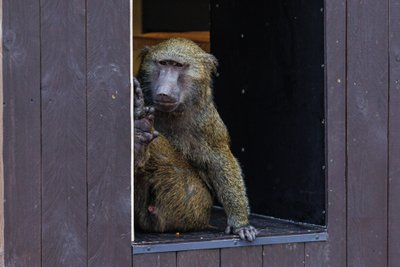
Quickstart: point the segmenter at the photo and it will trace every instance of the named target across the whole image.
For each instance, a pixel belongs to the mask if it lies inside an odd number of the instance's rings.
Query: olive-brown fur
[[[154,127],[161,135],[152,141],[146,149],[150,156],[145,158],[148,160],[135,170],[135,220],[138,226],[144,230],[157,232],[197,230],[209,227],[209,220],[214,195],[223,206],[228,218],[228,225],[227,232],[238,233],[243,239],[254,240],[257,231],[248,222],[249,207],[240,166],[230,150],[228,132],[213,103],[211,84],[212,73],[216,70],[217,62],[215,57],[205,52],[193,42],[185,39],[178,38],[168,40],[158,45],[144,50],[138,77],[144,93],[146,105],[154,106],[154,82],[160,74],[158,62],[165,60],[184,67],[179,67],[179,78],[177,82],[179,89],[179,102],[176,108],[169,112],[157,107],[154,116]]]

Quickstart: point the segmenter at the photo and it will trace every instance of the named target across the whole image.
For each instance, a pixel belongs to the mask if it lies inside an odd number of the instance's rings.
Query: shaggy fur
[[[135,170],[135,217],[137,225],[144,230],[157,232],[198,230],[209,227],[210,212],[215,195],[223,206],[228,218],[227,233],[238,233],[242,239],[253,240],[257,232],[249,223],[248,219],[249,209],[244,182],[239,164],[230,151],[228,132],[213,103],[211,84],[212,73],[216,70],[217,62],[215,57],[205,52],[193,42],[185,39],[178,38],[168,40],[156,46],[142,50],[142,61],[138,78],[142,87],[146,105],[153,106],[154,85],[160,72],[156,63],[165,60],[176,62],[184,66],[182,73],[177,82],[180,92],[178,108],[170,112],[164,112],[156,109],[154,115],[154,128],[160,133],[159,137],[143,145],[146,151],[134,155],[144,161]],[[150,135],[155,129],[148,129]],[[150,122],[152,123],[153,116],[151,115]],[[140,157],[146,153],[147,157]]]

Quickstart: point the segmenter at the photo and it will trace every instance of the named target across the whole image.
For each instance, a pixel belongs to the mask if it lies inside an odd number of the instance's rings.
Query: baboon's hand
[[[246,226],[239,227],[227,226],[226,230],[225,231],[226,234],[237,234],[242,240],[253,241],[255,240],[258,233],[259,233],[257,229],[250,225],[246,225]]]
[[[154,119],[154,113],[155,111],[153,107],[145,107],[143,94],[142,90],[138,81],[134,78],[134,116],[135,138],[135,142],[146,144],[150,143],[152,140],[158,136],[158,132],[153,129]]]
[[[134,143],[135,169],[139,166],[143,165],[148,158],[147,147],[149,143],[159,135],[157,131],[155,131],[153,127],[154,121],[154,108],[150,107],[145,107],[144,102],[143,94],[138,81],[134,78],[134,126],[135,130],[134,139]]]
[[[140,86],[140,84],[136,78],[133,78],[134,88],[134,118],[135,120],[140,119],[144,116],[144,110],[145,108],[144,103],[144,99],[142,90]]]
[[[159,135],[158,132],[153,129],[154,115],[154,108],[150,107],[145,107],[143,111],[144,114],[142,118],[138,119],[135,119],[134,123],[135,131],[135,145],[138,144],[148,144]]]

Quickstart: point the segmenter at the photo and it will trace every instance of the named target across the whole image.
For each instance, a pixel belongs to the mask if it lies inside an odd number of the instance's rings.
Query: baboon
[[[138,76],[139,83],[135,80],[135,185],[135,222],[142,230],[157,232],[198,230],[210,228],[209,221],[215,195],[227,214],[227,224],[226,233],[238,234],[241,239],[251,241],[255,239],[258,231],[248,223],[249,207],[240,166],[230,150],[228,132],[214,105],[211,86],[212,74],[216,72],[217,61],[214,56],[205,52],[192,41],[181,38],[173,38],[154,46],[143,49]]]

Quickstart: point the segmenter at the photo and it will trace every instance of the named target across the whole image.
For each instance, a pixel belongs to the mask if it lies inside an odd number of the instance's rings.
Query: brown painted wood
[[[325,1],[325,9],[326,15],[325,20],[326,42],[326,106],[326,142],[327,156],[326,160],[327,168],[327,225],[329,237],[328,242],[313,244],[305,244],[308,257],[307,256],[306,266],[346,266],[346,90],[346,0],[341,1]]]
[[[85,9],[85,2],[78,0],[65,0],[59,1],[41,0],[41,34],[42,128],[42,196],[43,206],[42,213],[42,266],[87,266],[87,215],[86,160],[86,76]]]
[[[115,267],[132,265],[131,235],[131,193],[130,166],[131,162],[130,127],[130,47],[129,0],[96,0],[87,2],[87,34],[88,108],[88,186],[89,194],[88,198],[89,216],[88,243],[89,265],[94,267],[111,266]]]
[[[304,243],[292,243],[290,244],[281,244],[265,246],[263,248],[263,267],[289,267],[304,266]]]
[[[4,188],[5,198],[4,207],[5,227],[4,231],[5,237],[5,260],[6,266],[41,266],[41,227],[40,170],[41,161],[40,156],[40,46],[40,33],[39,0],[3,0],[3,52],[2,56],[3,66],[4,119]]]
[[[218,249],[215,249],[211,250],[197,250],[189,251],[177,252],[177,267],[205,267],[203,266],[212,267],[219,267],[220,265],[220,250]]]
[[[305,262],[304,266],[309,267],[333,266],[346,266],[346,264],[342,265],[334,265],[340,260],[337,260],[332,252],[333,252],[339,249],[334,247],[334,243],[324,242],[317,242],[313,243],[305,243]],[[346,259],[339,259],[344,261]]]
[[[388,225],[389,229],[388,265],[391,267],[400,266],[400,257],[399,253],[400,249],[400,232],[398,228],[400,224],[400,147],[400,143],[399,139],[400,135],[400,0],[391,0],[390,3],[390,54],[390,84],[389,121],[389,220]]]
[[[347,235],[348,244],[347,249],[347,266],[387,266],[387,201],[388,131],[388,13],[388,1],[380,1],[368,0],[366,1],[348,1],[348,29],[347,33],[348,47],[348,62],[347,119],[348,128],[347,132],[348,150],[348,180]]]
[[[4,198],[5,200],[4,193],[4,155],[3,157],[4,147],[3,139],[4,133],[3,112],[3,108],[0,108],[0,200],[2,199],[3,201],[0,202],[0,267],[4,267],[5,263],[4,260]],[[3,103],[4,99],[3,94],[3,60],[0,60],[0,103]],[[3,2],[4,1],[0,0],[0,17],[3,18]],[[3,42],[1,41],[0,46],[0,55],[3,55]],[[2,40],[3,29],[0,27],[1,40]]]
[[[250,266],[255,267],[261,267],[263,258],[262,256],[263,250],[263,246],[254,246],[250,247],[232,248],[225,249],[221,249],[221,259],[220,257],[221,266],[228,267],[246,267]]]
[[[148,254],[134,255],[133,260],[133,267],[175,267],[177,266],[176,261],[176,255],[175,251],[170,253],[160,253]]]

